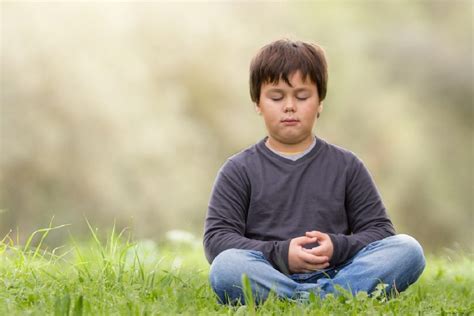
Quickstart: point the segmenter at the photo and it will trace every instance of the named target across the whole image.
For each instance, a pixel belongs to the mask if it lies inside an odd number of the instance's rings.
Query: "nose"
[[[285,113],[290,112],[295,112],[296,108],[295,107],[294,100],[292,98],[288,98],[287,101],[284,106],[284,111]]]

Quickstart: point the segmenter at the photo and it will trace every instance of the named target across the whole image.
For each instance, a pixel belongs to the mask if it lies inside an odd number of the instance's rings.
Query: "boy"
[[[404,290],[417,279],[424,269],[425,261],[422,249],[418,242],[410,236],[396,234],[372,178],[360,159],[351,152],[336,146],[313,134],[312,130],[321,114],[327,86],[327,66],[324,51],[318,45],[297,41],[279,40],[263,47],[253,59],[250,68],[250,93],[257,113],[263,117],[269,135],[258,143],[229,158],[218,173],[212,192],[205,224],[204,243],[206,257],[211,264],[210,277],[211,286],[222,303],[244,302],[241,280],[244,273],[249,278],[254,298],[258,303],[266,299],[270,291],[274,291],[279,298],[306,299],[311,291],[322,297],[329,293],[337,294],[335,284],[355,294],[360,291],[371,293],[379,283],[385,283],[387,293]]]

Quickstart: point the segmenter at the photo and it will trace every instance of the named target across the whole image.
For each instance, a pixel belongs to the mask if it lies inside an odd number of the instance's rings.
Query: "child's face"
[[[296,145],[304,143],[311,139],[312,142],[312,129],[315,123],[317,114],[322,111],[322,104],[320,104],[319,98],[316,86],[309,78],[304,82],[301,73],[298,71],[288,78],[292,86],[289,86],[284,80],[280,80],[276,85],[269,83],[262,84],[260,96],[260,100],[256,108],[263,116],[267,130],[272,141],[277,142],[282,145]]]

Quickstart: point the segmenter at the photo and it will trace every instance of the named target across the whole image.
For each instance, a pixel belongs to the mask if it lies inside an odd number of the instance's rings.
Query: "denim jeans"
[[[336,284],[354,295],[361,290],[371,294],[379,283],[387,284],[385,290],[389,294],[394,291],[401,292],[418,279],[425,267],[425,260],[422,248],[415,239],[407,235],[399,234],[371,243],[362,249],[353,257],[342,265],[309,273],[285,275],[274,268],[266,259],[260,251],[235,249],[229,249],[219,254],[212,263],[209,276],[211,287],[217,295],[221,303],[245,303],[244,295],[242,289],[242,275],[246,274],[250,282],[253,296],[258,303],[264,301],[272,290],[278,297],[303,301],[309,297],[310,291],[322,298],[330,293],[338,295]]]

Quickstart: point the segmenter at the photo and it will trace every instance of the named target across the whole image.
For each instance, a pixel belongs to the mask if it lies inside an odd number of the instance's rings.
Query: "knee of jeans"
[[[422,247],[416,239],[408,235],[404,234],[400,234],[392,237],[396,238],[396,244],[400,251],[400,255],[403,259],[403,261],[409,263],[413,267],[417,267],[421,271],[425,268],[426,263]]]
[[[225,293],[229,294],[236,291],[237,287],[241,287],[241,279],[246,265],[247,257],[251,251],[238,249],[229,249],[220,253],[213,261],[211,265],[209,277],[210,283],[212,288],[223,301]]]

